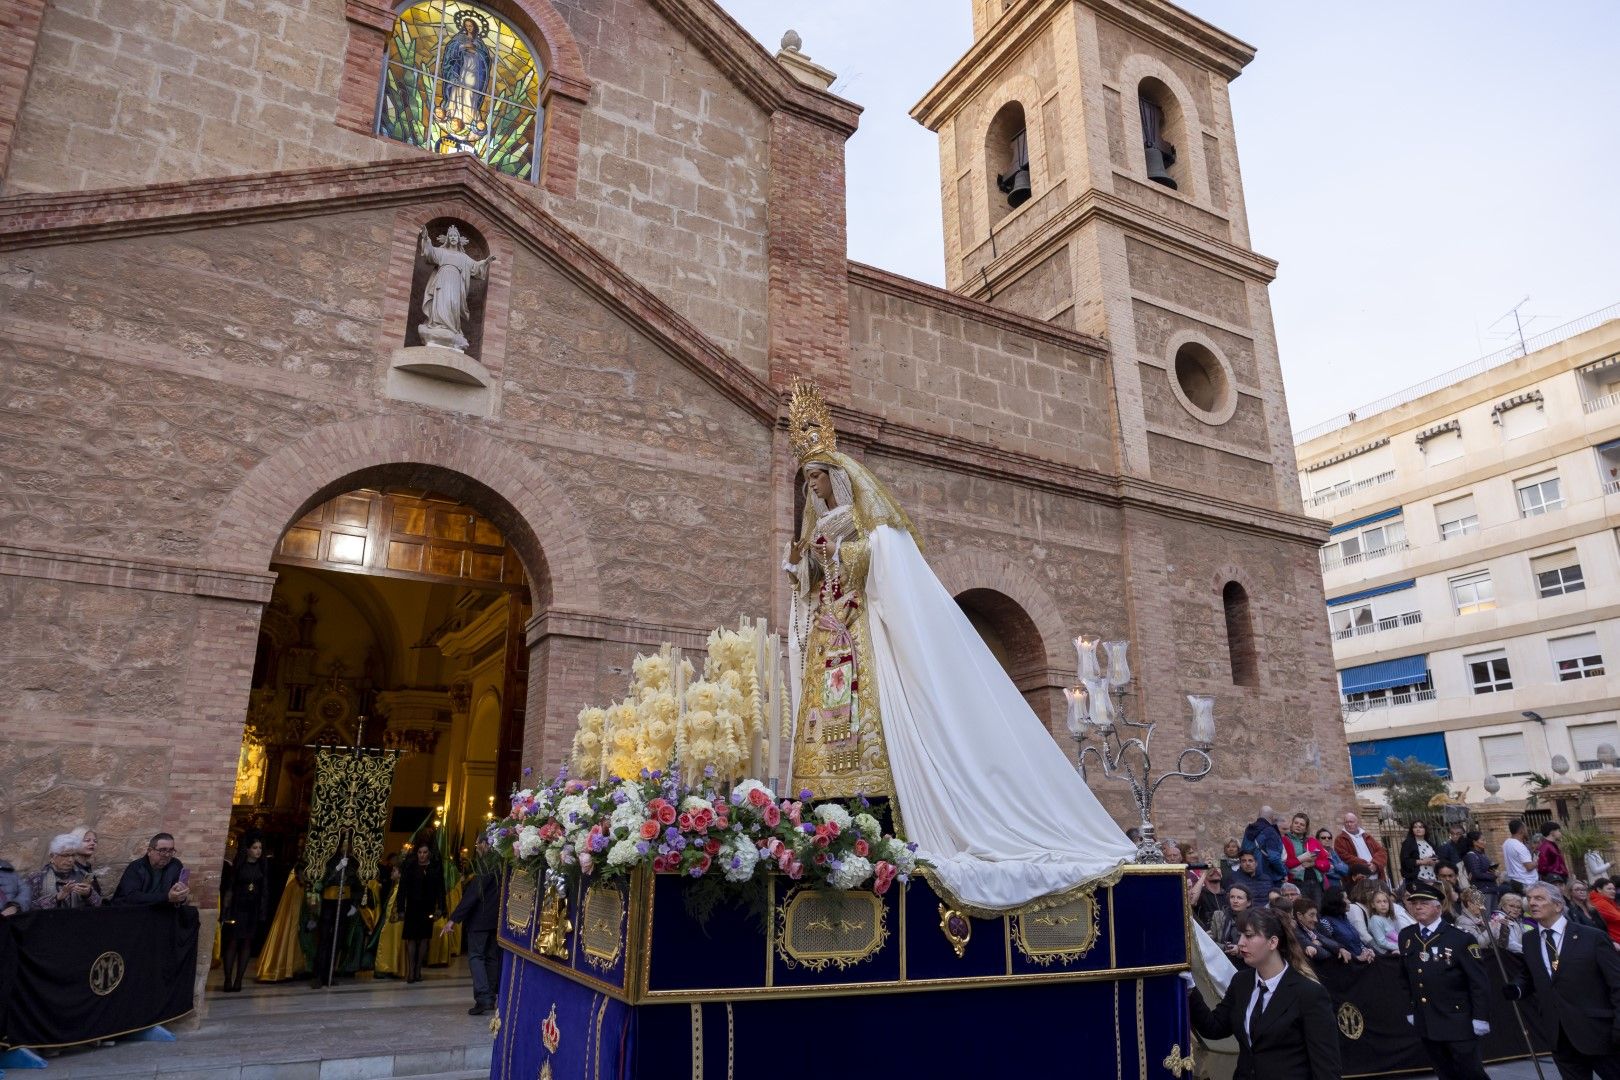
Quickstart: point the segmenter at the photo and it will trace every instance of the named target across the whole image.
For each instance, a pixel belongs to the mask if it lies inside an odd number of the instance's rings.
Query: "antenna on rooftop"
[[[1528,294],[1516,304],[1506,313],[1490,324],[1487,329],[1492,328],[1503,322],[1511,316],[1514,322],[1514,328],[1512,332],[1517,338],[1522,355],[1528,355],[1528,351],[1523,333],[1525,320],[1521,319],[1520,309],[1532,299]],[[1531,316],[1528,321],[1532,321],[1538,316]]]

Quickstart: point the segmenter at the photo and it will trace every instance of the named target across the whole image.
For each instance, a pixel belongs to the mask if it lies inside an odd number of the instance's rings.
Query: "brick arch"
[[[592,87],[578,45],[565,19],[548,0],[471,0],[506,18],[528,38],[545,70],[539,91],[544,117],[540,186],[562,198],[575,196],[582,117]],[[379,80],[385,63],[387,39],[392,32],[397,12],[415,0],[386,4],[370,0],[345,0],[345,16],[349,25],[349,38],[345,52],[336,122],[341,126],[366,135],[374,135]]]
[[[305,512],[336,495],[362,485],[425,485],[469,502],[487,515],[513,544],[530,579],[534,606],[591,614],[602,612],[597,563],[584,520],[562,489],[545,475],[542,465],[468,426],[451,420],[423,417],[376,416],[357,421],[332,423],[313,430],[258,463],[228,497],[217,516],[208,545],[225,567],[262,572],[285,529]]]
[[[953,597],[979,591],[998,594],[1016,607],[1029,622],[1038,639],[1042,667],[1072,667],[1072,658],[1064,658],[1064,647],[1070,639],[1069,629],[1060,609],[1041,583],[1032,574],[1002,557],[978,550],[957,549],[943,555],[930,557],[930,564],[936,575]]]
[[[1039,86],[1033,77],[1026,74],[1010,77],[980,104],[974,122],[974,133],[969,145],[973,147],[974,160],[966,166],[980,176],[982,212],[989,214],[989,200],[997,195],[994,176],[988,173],[983,147],[990,126],[1006,105],[1016,102],[1023,109],[1029,150],[1032,183],[1035,199],[1049,191],[1054,181],[1049,168],[1041,108],[1041,94]],[[955,164],[959,173],[966,165],[959,161]]]

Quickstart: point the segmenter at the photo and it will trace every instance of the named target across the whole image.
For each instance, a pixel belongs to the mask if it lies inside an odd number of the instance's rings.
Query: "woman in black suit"
[[[1233,978],[1222,1001],[1212,1011],[1195,990],[1190,999],[1194,1031],[1206,1039],[1236,1038],[1240,1047],[1234,1080],[1340,1080],[1339,1032],[1329,995],[1317,982],[1289,927],[1272,910],[1252,909],[1237,916],[1240,933],[1238,952],[1246,964]]]

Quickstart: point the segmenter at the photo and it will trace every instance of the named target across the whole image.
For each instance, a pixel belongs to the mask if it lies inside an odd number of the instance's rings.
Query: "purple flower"
[[[615,790],[611,796],[612,801],[617,805],[621,805],[628,800],[628,794],[621,790]]]
[[[914,842],[906,843],[907,851],[914,853],[918,850],[918,845]]]
[[[646,841],[637,841],[636,848],[639,854],[644,855],[648,853],[650,849],[650,844]]]
[[[734,855],[729,864],[732,869],[739,869],[741,865],[740,856]]]
[[[808,802],[812,800],[813,794],[811,790],[806,788],[799,791],[799,801],[804,802]]]
[[[640,778],[645,781],[650,778],[653,774],[650,773],[648,769],[644,768],[640,770]]]
[[[842,861],[835,858],[833,859],[829,859],[828,866],[830,871],[835,872],[839,871],[842,866]]]
[[[730,796],[730,802],[734,805],[741,805],[743,801],[743,794],[735,792]]]
[[[531,775],[533,771],[532,767],[525,767],[522,771],[522,776],[527,776]]]
[[[807,822],[801,825],[802,831],[807,834],[814,834],[817,828],[812,824]]]
[[[704,776],[707,778],[712,778],[716,772],[714,765],[707,765],[704,770]]]
[[[663,776],[662,770],[652,770],[649,777],[653,780],[658,780]]]
[[[688,845],[688,840],[678,834],[670,840],[670,846],[676,851],[683,851]]]
[[[671,825],[666,828],[664,833],[666,841],[671,843],[680,838],[680,831],[677,826]]]
[[[665,843],[660,845],[658,849],[659,854],[666,856],[668,856],[674,853],[674,849],[669,844]]]
[[[696,878],[700,878],[703,874],[703,869],[699,866],[694,866],[689,871],[689,876]]]
[[[589,844],[591,852],[598,853],[604,850],[608,847],[609,841],[608,837],[599,833],[591,839]]]

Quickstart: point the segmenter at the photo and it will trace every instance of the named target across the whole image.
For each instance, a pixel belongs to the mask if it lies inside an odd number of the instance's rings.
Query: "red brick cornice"
[[[1012,312],[941,288],[868,265],[850,262],[849,277],[853,284],[923,304],[1013,332],[1100,357],[1108,355],[1108,344],[1102,339]]]
[[[740,89],[766,112],[785,111],[838,132],[847,139],[857,128],[861,107],[827,92],[813,89],[794,78],[745,30],[712,0],[650,0],[651,4],[688,40],[693,42]]]
[[[728,398],[767,424],[775,423],[779,400],[768,384],[701,333],[695,326],[548,214],[511,190],[511,182],[469,157],[458,155],[371,164],[183,182],[94,192],[20,196],[0,201],[0,251],[202,228],[460,198],[502,224],[520,244],[543,256]]]

